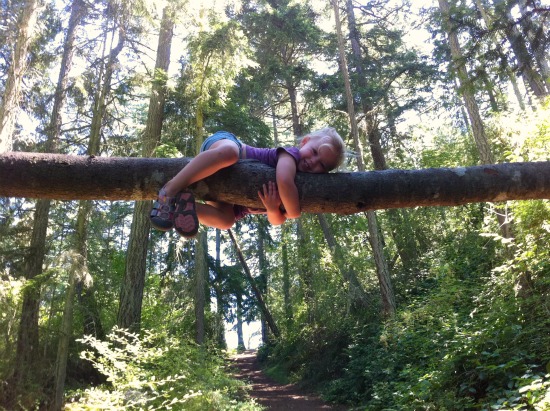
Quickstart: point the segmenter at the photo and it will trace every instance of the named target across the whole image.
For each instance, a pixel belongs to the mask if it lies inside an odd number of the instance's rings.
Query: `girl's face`
[[[297,165],[298,171],[312,173],[326,173],[335,168],[336,167],[337,157],[331,145],[326,143],[322,137],[312,137],[306,136],[301,140],[299,152],[301,158]]]

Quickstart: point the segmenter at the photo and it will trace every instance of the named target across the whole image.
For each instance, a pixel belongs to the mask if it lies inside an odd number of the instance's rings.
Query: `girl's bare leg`
[[[179,192],[195,182],[203,179],[213,174],[221,169],[228,167],[236,163],[239,159],[239,149],[236,143],[230,140],[221,140],[216,142],[207,150],[200,153],[189,162],[177,175],[167,182],[164,188],[167,197],[173,197]]]
[[[211,227],[225,230],[231,228],[235,222],[235,218],[232,204],[213,202],[207,202],[206,204],[196,203],[196,211],[199,222],[205,225]]]

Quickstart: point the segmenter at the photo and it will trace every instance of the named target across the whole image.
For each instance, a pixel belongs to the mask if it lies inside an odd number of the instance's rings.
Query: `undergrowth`
[[[427,255],[431,260],[431,280],[424,292],[401,303],[395,316],[382,322],[334,321],[329,314],[319,320],[324,326],[309,326],[287,332],[276,346],[267,348],[262,354],[268,366],[278,365],[277,373],[285,373],[290,380],[312,385],[323,391],[325,399],[369,410],[550,410],[550,284],[550,228],[548,221],[550,206],[548,202],[521,202],[514,204],[516,239],[510,240],[489,233],[499,232],[485,227],[476,235],[469,234],[463,238],[464,248],[460,245],[460,233],[454,233],[448,248],[439,249],[439,255]],[[463,248],[469,249],[464,259]]]
[[[263,409],[247,396],[245,384],[231,377],[226,369],[223,351],[212,348],[198,346],[192,342],[179,340],[150,332],[143,332],[141,336],[115,328],[104,342],[88,336],[80,341],[88,347],[81,355],[106,377],[108,383],[95,387],[72,391],[67,394],[66,410],[171,410],[226,410],[255,411]]]

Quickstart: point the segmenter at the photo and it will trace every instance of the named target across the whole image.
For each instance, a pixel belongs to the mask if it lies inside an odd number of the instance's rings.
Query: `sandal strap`
[[[155,209],[153,208],[150,213],[150,216],[153,217],[157,217],[157,216],[164,219],[170,218],[170,217],[172,213],[170,210],[166,211],[168,210]]]
[[[150,216],[153,217],[157,216],[164,219],[170,219],[173,213],[173,206],[172,204],[157,200],[157,201],[154,202],[153,207],[150,213]]]

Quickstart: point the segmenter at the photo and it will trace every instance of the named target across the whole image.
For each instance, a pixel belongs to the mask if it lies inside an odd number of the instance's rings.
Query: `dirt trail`
[[[349,409],[345,407],[329,405],[316,396],[306,392],[291,384],[285,385],[278,384],[262,373],[261,368],[256,358],[256,351],[249,350],[232,357],[232,364],[236,369],[236,374],[237,378],[244,380],[252,386],[252,390],[249,393],[251,397],[271,411],[296,410],[302,411],[325,410],[343,411]]]

